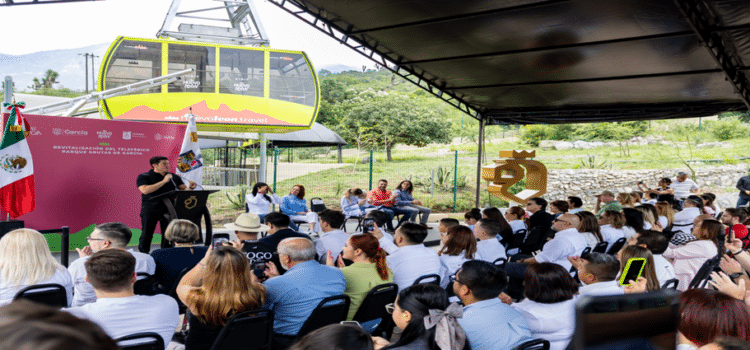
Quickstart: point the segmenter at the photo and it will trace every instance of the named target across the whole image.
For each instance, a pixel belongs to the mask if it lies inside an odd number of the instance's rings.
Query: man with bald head
[[[343,294],[347,283],[343,274],[338,268],[319,264],[315,259],[316,252],[313,242],[306,238],[294,237],[282,240],[278,246],[279,260],[283,268],[287,269],[286,274],[280,275],[274,263],[267,263],[266,275],[270,278],[263,283],[266,288],[266,299],[265,308],[274,311],[274,348],[286,348],[293,343],[295,338],[301,327],[316,307],[324,298]]]

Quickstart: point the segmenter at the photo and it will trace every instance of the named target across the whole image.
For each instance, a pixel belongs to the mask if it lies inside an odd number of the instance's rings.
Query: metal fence
[[[246,169],[221,167],[205,166],[203,169],[203,188],[209,190],[216,190],[231,189],[240,186],[251,186],[258,181],[258,171],[255,169]]]

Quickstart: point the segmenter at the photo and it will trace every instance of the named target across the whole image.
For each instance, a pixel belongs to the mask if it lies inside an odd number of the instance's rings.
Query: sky
[[[18,55],[48,50],[77,48],[92,45],[112,42],[120,35],[147,38],[155,38],[156,33],[161,27],[171,4],[170,0],[106,0],[90,2],[13,6],[3,7],[0,13],[0,23],[3,27],[13,29],[4,31],[3,39],[11,39],[0,46],[0,53]],[[339,64],[355,67],[366,65],[370,68],[374,66],[373,62],[334,40],[273,4],[263,0],[255,0],[254,3],[273,48],[306,51],[316,68]],[[197,6],[214,7],[222,3],[210,0],[182,0],[180,10],[190,10]],[[218,22],[202,22],[195,19],[195,24],[206,24],[223,25]],[[178,22],[187,20],[178,18],[172,27],[176,30]],[[15,38],[6,38],[7,33],[17,33]]]

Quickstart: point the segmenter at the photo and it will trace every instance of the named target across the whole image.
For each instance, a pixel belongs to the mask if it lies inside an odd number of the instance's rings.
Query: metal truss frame
[[[37,4],[46,4],[67,3],[77,2],[92,1],[103,1],[101,0],[3,0],[0,2],[0,6],[28,5]]]
[[[254,6],[251,0],[213,0],[224,4],[222,5],[184,11],[178,12],[182,0],[173,0],[161,28],[157,33],[157,37],[171,37],[179,40],[194,41],[205,41],[235,45],[270,46],[270,42]],[[183,30],[182,23],[176,31],[170,29],[175,18],[186,18],[224,22],[228,22],[236,35],[231,34],[230,27],[217,27],[201,25],[194,25],[191,31]],[[209,17],[204,13],[225,9],[227,18]]]

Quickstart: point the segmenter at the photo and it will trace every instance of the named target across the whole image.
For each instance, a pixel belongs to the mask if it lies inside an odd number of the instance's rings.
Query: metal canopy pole
[[[260,148],[259,153],[260,151],[259,160],[259,182],[266,182],[266,173],[267,151],[267,147],[266,143],[267,141],[266,137],[264,133],[259,133]]]
[[[480,114],[479,123],[478,148],[477,166],[476,181],[475,207],[479,208],[480,204],[480,198],[481,176],[482,160],[484,137],[484,116]]]

